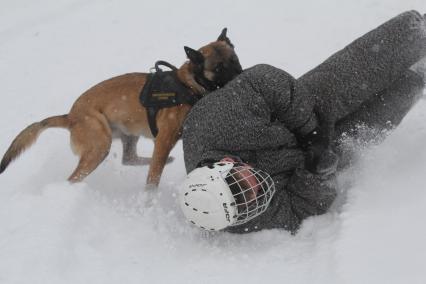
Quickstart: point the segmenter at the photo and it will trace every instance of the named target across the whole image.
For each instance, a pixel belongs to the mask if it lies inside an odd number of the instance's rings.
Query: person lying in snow
[[[305,218],[325,213],[336,197],[335,171],[333,154],[327,169],[321,175],[312,171],[312,148],[318,135],[318,110],[331,113],[336,120],[334,142],[339,151],[338,140],[344,132],[357,138],[356,126],[361,124],[377,130],[388,130],[396,127],[423,93],[426,56],[426,18],[415,11],[410,11],[399,15],[358,39],[297,80],[284,71],[269,65],[261,64],[246,70],[223,88],[207,95],[193,107],[185,122],[182,136],[185,164],[188,175],[181,190],[180,201],[185,217],[192,223],[206,230],[224,230],[237,233],[257,231],[263,229],[282,228],[295,233]],[[339,158],[343,161],[345,154],[340,151]]]

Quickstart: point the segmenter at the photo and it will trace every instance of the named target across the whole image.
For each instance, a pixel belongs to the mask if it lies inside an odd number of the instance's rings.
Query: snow
[[[143,190],[148,167],[121,166],[121,144],[115,141],[108,159],[82,184],[71,185],[64,181],[75,167],[77,160],[70,150],[68,133],[63,130],[49,130],[42,134],[36,144],[8,168],[0,177],[0,283],[259,283],[263,281],[276,283],[424,283],[426,278],[426,226],[424,220],[426,213],[426,100],[422,99],[384,143],[360,150],[357,164],[339,175],[342,192],[330,213],[306,220],[296,237],[280,229],[242,235],[221,233],[207,234],[185,223],[176,203],[176,190],[185,175],[181,142],[173,149],[174,162],[166,167],[160,188],[154,192]],[[90,86],[115,75],[133,71],[147,71],[157,59],[163,59],[177,65],[185,60],[183,46],[198,47],[216,38],[226,26],[244,68],[259,63],[269,63],[284,69],[295,76],[299,76],[357,37],[404,10],[413,9],[426,12],[425,0],[285,1],[150,1],[17,0],[4,2],[0,11],[0,82],[1,89],[0,152],[5,151],[17,133],[29,124],[51,115],[66,113],[79,95]],[[152,142],[143,138],[139,143],[139,152],[146,156],[152,152]]]

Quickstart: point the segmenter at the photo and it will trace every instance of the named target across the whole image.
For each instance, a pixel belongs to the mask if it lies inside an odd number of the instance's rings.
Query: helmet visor
[[[238,213],[236,221],[232,226],[243,224],[264,212],[267,208],[275,191],[274,183],[271,177],[264,171],[250,167],[246,164],[239,163],[235,163],[234,167],[229,172],[225,179],[232,193],[235,200]]]

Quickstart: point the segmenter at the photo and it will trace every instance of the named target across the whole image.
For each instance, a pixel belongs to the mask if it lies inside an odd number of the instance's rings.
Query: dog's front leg
[[[168,160],[168,157],[172,149],[178,140],[179,138],[179,132],[174,129],[166,129],[160,129],[158,134],[155,140],[154,150],[148,174],[147,181],[147,187],[152,188],[156,188],[159,184],[162,173],[165,165]]]

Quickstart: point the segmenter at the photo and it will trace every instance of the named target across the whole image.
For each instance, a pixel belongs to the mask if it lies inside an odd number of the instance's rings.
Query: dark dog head
[[[198,50],[195,50],[186,46],[184,48],[188,58],[196,82],[208,91],[212,91],[218,88],[220,88],[233,79],[243,71],[238,58],[235,52],[234,46],[226,34],[228,29],[224,28],[217,40],[207,45],[202,47]]]

